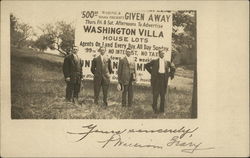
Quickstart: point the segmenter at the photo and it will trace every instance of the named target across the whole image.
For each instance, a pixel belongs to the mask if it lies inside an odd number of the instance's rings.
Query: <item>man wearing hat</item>
[[[66,83],[67,83],[66,92],[66,100],[70,101],[73,94],[73,101],[77,106],[78,104],[78,95],[80,91],[81,83],[82,77],[83,79],[83,74],[82,70],[83,62],[78,56],[78,48],[77,46],[73,46],[72,52],[73,53],[67,56],[66,55],[63,65],[63,71]]]
[[[132,50],[129,48],[127,48],[125,57],[119,60],[118,73],[118,81],[121,86],[123,91],[122,94],[122,106],[124,106],[128,105],[129,107],[132,105],[133,95],[133,82],[136,81],[136,76],[135,61],[133,57],[131,57]],[[128,98],[127,97],[128,95]],[[128,100],[128,103],[127,101]]]
[[[103,95],[103,102],[104,107],[107,107],[108,105],[107,100],[108,92],[110,81],[110,74],[114,72],[113,71],[111,65],[111,60],[105,55],[106,49],[106,48],[102,46],[102,47],[99,48],[98,51],[100,54],[100,55],[96,57],[92,60],[91,71],[93,73],[94,77],[94,103],[97,104],[98,104],[99,95],[101,87],[102,87]]]
[[[159,58],[154,60],[146,64],[145,65],[146,70],[151,74],[151,84],[153,96],[153,102],[152,106],[153,110],[155,113],[158,112],[157,107],[157,101],[159,94],[160,96],[160,108],[159,112],[164,112],[165,102],[165,97],[166,91],[168,84],[168,80],[169,76],[172,80],[174,78],[175,68],[174,64],[164,59],[165,51],[161,50],[159,50]]]

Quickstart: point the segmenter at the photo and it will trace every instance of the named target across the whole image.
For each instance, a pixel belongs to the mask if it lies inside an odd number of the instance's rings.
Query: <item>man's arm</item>
[[[80,59],[81,67],[81,80],[83,77],[83,61],[84,60]]]
[[[123,63],[121,59],[119,60],[118,71],[118,82],[121,83],[122,77],[122,71]]]
[[[170,71],[170,75],[169,75],[172,80],[174,77],[176,68],[173,62],[169,62]]]
[[[134,70],[133,79],[136,83],[137,81],[137,65],[135,60],[134,63]]]
[[[63,73],[65,78],[70,77],[70,69],[69,56],[67,56],[64,58],[63,67]]]
[[[108,69],[110,74],[114,73],[113,72],[113,70],[111,64],[111,60],[109,58],[108,63]]]
[[[151,75],[153,63],[153,60],[149,62],[150,63],[145,64],[145,68]]]
[[[96,59],[95,58],[92,60],[91,69],[92,74],[94,74],[96,69]]]

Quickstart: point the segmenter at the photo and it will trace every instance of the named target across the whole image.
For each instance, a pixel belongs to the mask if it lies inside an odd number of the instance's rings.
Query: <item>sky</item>
[[[92,10],[96,9],[107,10],[111,9],[112,10],[127,9],[126,5],[132,10],[138,10],[138,6],[131,3],[139,3],[137,2],[127,2],[125,1],[117,3],[113,2],[105,2],[97,1],[93,2],[83,1],[31,1],[9,1],[8,4],[9,11],[13,13],[20,21],[28,24],[33,27],[34,32],[39,36],[42,32],[38,27],[44,25],[42,24],[54,23],[62,20],[66,22],[71,24],[76,27],[77,18],[82,10]],[[143,8],[153,9],[152,3],[150,6],[145,4],[149,2],[143,2],[144,6],[139,6]],[[35,38],[37,37],[32,37]]]
[[[17,3],[11,5],[11,11],[20,21],[28,24],[33,27],[34,31],[39,34],[40,29],[39,31],[38,27],[44,24],[51,23],[62,20],[72,24],[75,25],[76,21],[76,15],[77,11],[74,6],[71,5],[71,7],[67,4],[58,4],[54,2],[48,3],[41,3],[37,2],[35,3],[30,2],[25,4]]]
[[[34,27],[40,26],[40,25],[48,23],[52,23],[56,21],[63,20],[67,22],[76,22],[78,12],[78,16],[81,10],[99,10],[97,9],[106,10],[136,10],[143,10],[152,9],[156,8],[160,10],[170,9],[175,6],[168,5],[167,8],[165,2],[158,1],[152,5],[152,2],[147,1],[143,2],[135,1],[136,2],[130,1],[122,1],[118,2],[112,1],[73,1],[5,1],[6,5],[10,11],[17,17],[24,22]],[[161,5],[162,2],[165,5]]]
[[[11,1],[5,1],[6,5],[5,8],[8,8],[9,12],[14,14],[20,21],[30,25],[33,29],[37,36],[32,36],[31,39],[35,40],[38,36],[42,34],[41,30],[39,29],[43,24],[54,23],[62,20],[66,22],[71,24],[76,27],[77,20],[80,16],[80,12],[83,10],[87,11],[98,10],[134,10],[132,11],[141,10],[164,10],[168,9],[171,10],[171,6],[166,6],[165,2],[158,1],[157,4],[152,5],[152,2],[142,2],[136,1],[138,2],[128,1],[129,2],[124,1],[120,2],[108,1],[96,1],[92,2],[88,1]],[[172,7],[176,5],[175,3]],[[165,4],[163,5],[159,3]]]

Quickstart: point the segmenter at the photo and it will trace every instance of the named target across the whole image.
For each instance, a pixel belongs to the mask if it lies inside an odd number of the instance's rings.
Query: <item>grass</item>
[[[105,109],[93,103],[93,81],[84,81],[82,90],[80,93],[80,106],[75,106],[73,103],[65,102],[65,84],[62,72],[62,66],[63,58],[59,56],[42,53],[27,49],[18,49],[12,48],[11,53],[11,115],[12,119],[129,119],[176,118],[190,118],[190,109],[192,98],[193,70],[177,69],[176,78],[171,81],[165,113],[161,114],[154,114],[151,107],[152,99],[151,88],[147,86],[135,86],[134,93],[134,105],[130,108],[125,108],[121,107],[121,92],[116,91],[116,84],[111,84],[110,87],[108,100],[109,104],[108,108]],[[101,94],[100,99],[103,98]]]

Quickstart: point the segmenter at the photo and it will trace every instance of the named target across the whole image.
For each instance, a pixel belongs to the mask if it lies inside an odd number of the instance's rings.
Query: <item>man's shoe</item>
[[[160,110],[159,113],[164,113],[164,110]]]
[[[64,101],[67,102],[71,102],[71,99],[66,98]]]
[[[157,110],[153,105],[152,103],[152,108],[154,113],[157,113]]]
[[[103,106],[106,107],[108,106],[108,103],[103,103]]]
[[[78,106],[79,106],[79,103],[77,98],[73,98],[73,103]]]
[[[94,104],[97,105],[98,105],[98,101],[96,100],[94,100]]]

